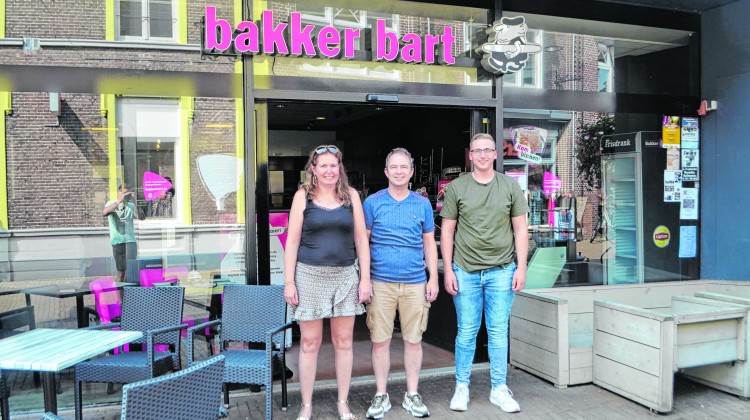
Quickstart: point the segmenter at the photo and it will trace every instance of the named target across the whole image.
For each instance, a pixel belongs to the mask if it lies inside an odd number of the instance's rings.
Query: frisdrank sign
[[[217,18],[215,6],[205,6],[205,30],[203,38],[203,49],[205,53],[214,54],[227,51],[250,55],[261,54],[272,55],[351,59],[355,57],[356,45],[365,37],[359,28],[345,28],[340,31],[332,26],[324,26],[314,35],[315,25],[302,25],[302,15],[296,12],[290,13],[288,21],[274,24],[274,10],[264,10],[258,22],[242,21],[234,29],[227,20]],[[455,63],[453,52],[455,40],[451,26],[445,25],[441,35],[426,34],[422,36],[409,32],[399,38],[397,34],[386,30],[386,22],[382,19],[377,19],[370,37],[373,61],[396,61],[410,63],[443,64],[451,65]]]
[[[523,16],[517,17],[504,17],[493,23],[492,27],[487,30],[489,34],[488,42],[482,45],[483,58],[480,63],[484,69],[495,74],[513,73],[522,70],[525,66],[530,54],[539,53],[542,49],[540,44],[527,43],[526,34],[528,29]]]

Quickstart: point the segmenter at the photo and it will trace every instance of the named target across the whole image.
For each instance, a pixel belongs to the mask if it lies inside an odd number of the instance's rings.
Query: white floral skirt
[[[335,266],[322,266],[310,265],[298,262],[295,271],[295,280],[299,301],[298,306],[292,308],[292,319],[296,321],[308,321],[334,317],[359,315],[365,312],[364,304],[358,304],[358,294],[359,276],[356,263],[350,266],[339,267]]]

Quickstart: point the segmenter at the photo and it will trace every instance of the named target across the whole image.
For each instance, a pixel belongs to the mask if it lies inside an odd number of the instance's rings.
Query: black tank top
[[[354,241],[354,234],[353,215],[351,206],[341,206],[334,209],[329,209],[321,207],[308,200],[304,213],[300,246],[298,252],[298,262],[311,265],[326,266],[349,266],[354,264],[356,256]]]

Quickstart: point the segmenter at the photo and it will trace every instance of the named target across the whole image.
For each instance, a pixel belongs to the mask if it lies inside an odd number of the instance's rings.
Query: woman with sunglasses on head
[[[356,420],[347,402],[351,378],[353,357],[352,339],[355,316],[364,313],[364,303],[369,302],[372,295],[369,270],[370,264],[369,241],[367,237],[361,201],[356,190],[350,187],[342,161],[342,152],[334,145],[316,147],[311,153],[306,166],[306,178],[303,185],[294,196],[290,212],[285,253],[285,300],[293,309],[292,318],[299,323],[301,333],[299,361],[300,385],[302,402],[298,420],[306,420],[312,417],[312,396],[323,329],[323,319],[330,318],[331,337],[335,352],[335,366],[338,389],[337,409],[341,420]]]

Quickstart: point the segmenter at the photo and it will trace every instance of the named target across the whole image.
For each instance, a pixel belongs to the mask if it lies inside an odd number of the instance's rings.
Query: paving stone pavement
[[[522,409],[521,413],[507,414],[488,401],[490,386],[488,364],[478,364],[474,368],[470,390],[471,400],[468,411],[463,413],[452,412],[448,407],[454,388],[454,377],[451,369],[439,369],[423,373],[420,383],[420,391],[434,419],[457,419],[472,420],[495,419],[589,419],[626,420],[649,419],[674,420],[712,419],[731,420],[750,419],[750,403],[734,396],[679,377],[676,381],[673,412],[664,415],[653,413],[647,408],[594,385],[581,385],[558,390],[548,382],[520,370],[509,369],[508,383]],[[230,396],[230,419],[265,419],[265,401],[263,393],[249,393],[242,391]],[[335,381],[323,381],[316,384],[313,402],[314,420],[337,419],[336,406],[337,395]],[[349,399],[352,410],[363,420],[374,391],[373,377],[356,378],[352,386]],[[385,415],[384,420],[413,419],[401,406],[405,389],[403,374],[395,374],[389,382],[389,391],[393,408]],[[275,386],[274,391],[274,419],[296,419],[300,402],[300,395],[297,386],[289,388],[289,410],[283,413],[280,408],[281,399],[280,386]],[[95,420],[110,420],[119,419],[119,407],[104,407],[85,410],[85,418]],[[13,417],[23,419],[39,419],[39,415]],[[61,412],[63,418],[72,418],[72,412]]]

